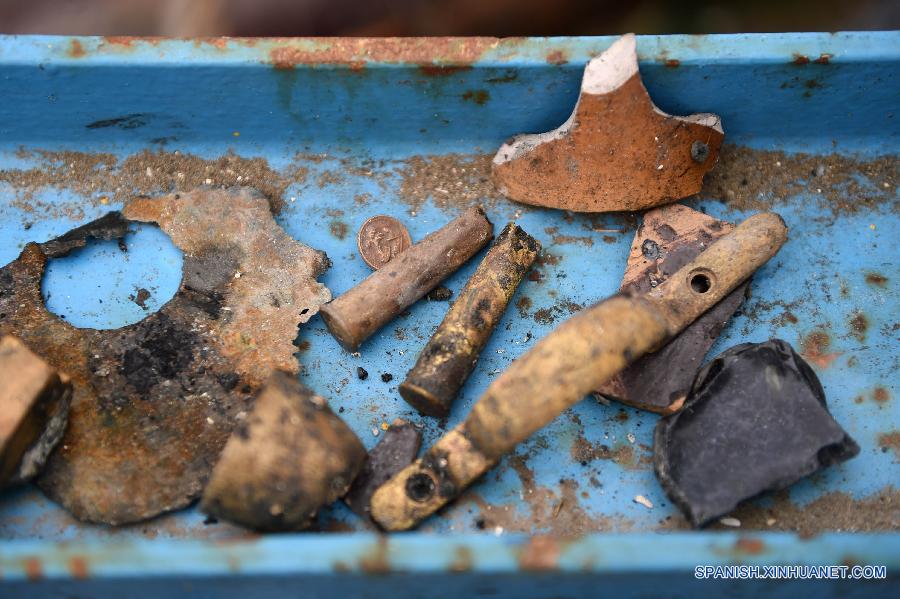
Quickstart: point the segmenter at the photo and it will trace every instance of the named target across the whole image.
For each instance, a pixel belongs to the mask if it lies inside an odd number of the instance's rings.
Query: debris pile
[[[246,187],[192,189],[155,197],[131,197],[124,208],[49,241],[28,244],[0,273],[0,487],[34,479],[44,492],[80,520],[117,525],[145,520],[197,501],[205,513],[259,531],[296,531],[313,526],[320,509],[340,499],[367,522],[389,531],[410,529],[458,496],[525,440],[589,393],[660,414],[652,454],[662,488],[694,526],[741,523],[729,514],[744,501],[766,491],[782,489],[824,467],[855,457],[860,448],[829,414],[822,386],[805,361],[783,340],[738,345],[702,366],[707,353],[748,292],[751,277],[787,242],[787,226],[777,213],[759,213],[734,226],[673,202],[699,191],[705,174],[715,165],[724,134],[717,115],[671,116],[656,108],[640,80],[634,35],[626,35],[588,63],[573,116],[555,131],[516,137],[499,148],[492,165],[495,187],[512,200],[569,212],[648,210],[635,234],[619,293],[585,308],[570,302],[573,314],[495,378],[465,418],[419,457],[421,423],[373,421],[372,435],[384,435],[370,452],[324,397],[299,382],[294,342],[298,327],[319,312],[334,339],[355,357],[371,336],[420,300],[448,301],[454,294],[440,284],[488,245],[495,231],[482,206],[471,207],[417,243],[396,217],[380,214],[365,220],[356,238],[360,257],[374,272],[336,299],[318,279],[331,264],[326,254],[295,241],[274,221],[270,199]],[[77,329],[47,311],[40,293],[46,262],[84,246],[88,238],[121,239],[133,222],[157,223],[184,254],[183,280],[173,299],[138,323],[115,330]],[[398,394],[424,416],[444,419],[541,250],[541,242],[512,221],[499,234],[400,384]],[[650,511],[655,503],[639,493],[632,502]],[[384,371],[370,382],[390,383],[395,375]],[[370,372],[357,365],[356,378],[367,381]],[[526,313],[530,299],[517,304]]]

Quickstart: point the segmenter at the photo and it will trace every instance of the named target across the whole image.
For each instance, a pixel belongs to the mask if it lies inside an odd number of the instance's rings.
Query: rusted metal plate
[[[737,310],[747,293],[750,284],[749,279],[724,298],[663,347],[655,352],[641,357],[602,386],[597,394],[635,407],[665,414],[680,410],[692,382],[705,356],[732,315]],[[674,204],[649,211],[645,214],[633,240],[622,284],[621,290],[639,293],[647,293],[667,279],[685,264],[694,258],[715,240],[733,230],[733,225],[679,204]]]
[[[668,115],[655,106],[640,78],[634,35],[624,36],[598,57],[591,60],[585,70],[580,96],[573,113],[558,129],[545,133],[520,135],[502,145],[493,159],[493,178],[499,190],[509,198],[525,203],[580,212],[602,212],[645,209],[695,194],[700,190],[704,175],[715,163],[724,136],[720,118],[712,114],[698,114],[682,117]]]
[[[0,333],[16,334],[51,365],[70,374],[74,387],[69,429],[37,482],[47,495],[82,520],[115,524],[133,522],[185,506],[198,496],[238,416],[250,407],[255,390],[275,367],[297,373],[299,367],[293,355],[297,325],[308,320],[331,295],[328,289],[315,281],[328,265],[327,256],[291,239],[273,220],[267,199],[248,190],[229,191],[205,189],[153,199],[139,198],[126,205],[124,214],[114,213],[43,244],[29,243],[18,258],[0,271]],[[92,237],[119,238],[127,231],[129,220],[158,223],[184,253],[183,278],[176,296],[158,311],[136,324],[113,330],[77,329],[47,310],[41,295],[41,279],[48,260],[66,255]]]

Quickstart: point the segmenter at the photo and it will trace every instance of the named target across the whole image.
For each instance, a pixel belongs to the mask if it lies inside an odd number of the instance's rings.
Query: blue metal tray
[[[575,596],[603,588],[624,595],[684,595],[716,589],[736,594],[795,594],[796,584],[729,581],[726,589],[693,577],[694,566],[734,564],[887,565],[888,580],[806,582],[822,594],[845,595],[896,590],[900,550],[898,359],[898,151],[900,147],[900,33],[860,33],[639,37],[642,77],[656,103],[669,113],[715,112],[723,117],[727,146],[702,193],[687,203],[734,222],[760,209],[776,209],[790,225],[790,242],[754,279],[752,295],[715,345],[714,354],[736,343],[782,337],[804,352],[824,384],[832,412],[863,448],[857,458],[739,510],[742,527],[689,531],[655,479],[649,460],[655,415],[586,399],[535,435],[458,501],[413,533],[379,536],[339,504],[325,511],[319,532],[261,537],[222,523],[208,525],[194,508],[121,530],[80,524],[29,487],[0,496],[0,596],[260,594],[439,596]],[[613,38],[269,39],[168,40],[124,38],[0,37],[0,264],[14,259],[27,241],[48,239],[120,206],[128,194],[165,192],[171,184],[253,184],[285,200],[278,221],[293,237],[327,252],[335,264],[321,280],[339,295],[369,273],[355,251],[355,230],[373,213],[394,214],[420,239],[473,202],[483,202],[496,226],[513,219],[541,240],[549,256],[540,264],[541,281],[524,281],[446,424],[420,418],[399,397],[396,389],[448,304],[422,301],[368,342],[358,357],[342,351],[317,317],[301,329],[297,342],[304,382],[328,398],[369,447],[382,423],[400,417],[424,424],[426,446],[461,419],[497,373],[576,309],[616,291],[638,216],[625,214],[579,215],[521,206],[496,197],[488,182],[490,156],[504,139],[518,132],[551,130],[572,111],[584,62],[607,47]],[[127,255],[103,241],[51,264],[43,285],[48,307],[78,326],[114,328],[141,319],[147,312],[130,299],[139,287],[150,291],[147,310],[155,310],[176,291],[182,258],[163,233],[146,226],[129,234]],[[457,292],[475,268],[477,257],[446,283]],[[354,376],[358,364],[374,374],[364,382]],[[632,501],[638,493],[652,500],[652,510]]]

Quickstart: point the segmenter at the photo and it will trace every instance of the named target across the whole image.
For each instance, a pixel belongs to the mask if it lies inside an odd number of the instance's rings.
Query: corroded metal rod
[[[354,351],[371,335],[425,295],[487,244],[493,234],[493,227],[481,207],[471,207],[457,218],[409,248],[347,292],[319,309],[329,331],[347,351]]]
[[[517,445],[641,355],[658,348],[744,281],[777,252],[787,239],[787,229],[778,214],[764,213],[747,219],[654,290],[642,296],[618,295],[599,303],[569,319],[515,362],[490,385],[464,422],[441,438],[423,457],[383,485],[372,498],[371,511],[374,520],[386,530],[407,530],[446,504]]]
[[[500,234],[419,356],[415,365],[399,388],[400,396],[424,415],[443,417],[448,414],[452,403],[477,362],[480,353],[506,309],[511,297],[540,251],[540,244],[517,225],[509,223]]]

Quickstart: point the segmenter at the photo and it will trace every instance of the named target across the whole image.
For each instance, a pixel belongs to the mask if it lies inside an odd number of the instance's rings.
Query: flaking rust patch
[[[546,133],[519,135],[501,146],[492,163],[494,182],[499,191],[511,199],[524,203],[581,212],[634,211],[664,204],[699,192],[704,175],[715,163],[724,136],[720,118],[714,114],[668,115],[654,105],[640,78],[634,34],[624,36],[586,66],[579,99],[570,118],[557,129]]]
[[[309,319],[330,296],[330,291],[316,280],[330,264],[326,255],[291,239],[274,221],[266,198],[247,190],[199,190],[152,199],[138,198],[125,205],[125,216],[115,212],[46,243],[28,243],[17,260],[0,269],[0,334],[15,334],[54,368],[63,369],[71,376],[74,390],[68,430],[37,481],[46,494],[81,520],[114,524],[134,522],[187,505],[198,497],[236,421],[247,411],[258,388],[275,368],[295,373],[300,369],[293,355],[297,326]],[[159,310],[138,323],[113,330],[77,329],[48,311],[41,296],[41,281],[47,262],[85,244],[88,237],[111,239],[124,236],[130,220],[157,223],[184,253],[182,281],[176,295]]]
[[[597,394],[638,408],[665,414],[672,413],[680,409],[705,356],[727,322],[743,301],[750,283],[748,279],[658,351],[645,355],[604,384]],[[679,204],[674,204],[647,212],[633,240],[620,290],[635,293],[645,293],[664,281],[707,248],[712,242],[734,229],[733,225]]]

